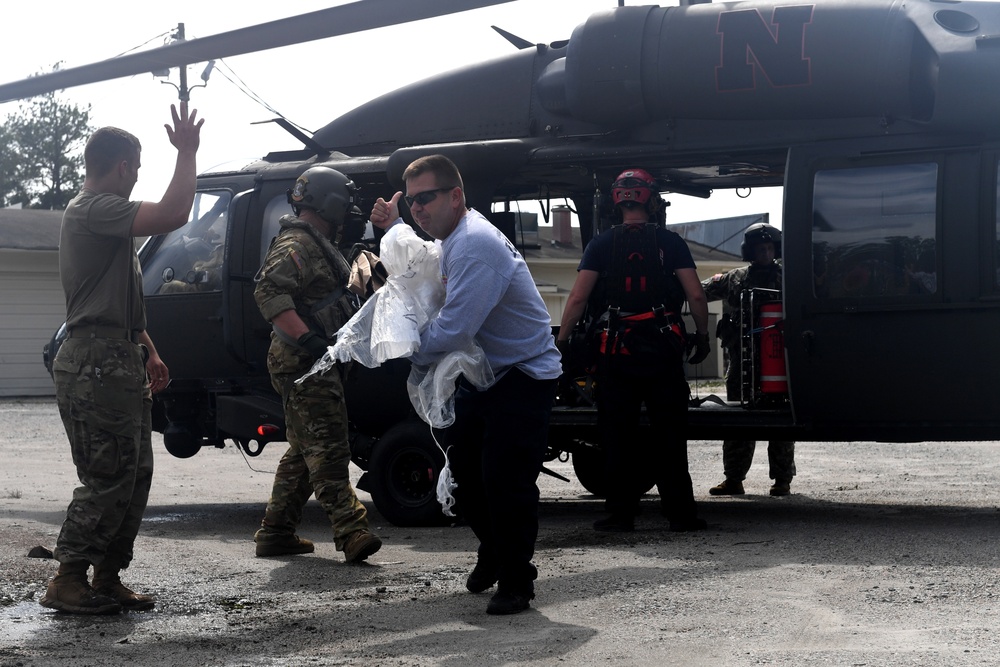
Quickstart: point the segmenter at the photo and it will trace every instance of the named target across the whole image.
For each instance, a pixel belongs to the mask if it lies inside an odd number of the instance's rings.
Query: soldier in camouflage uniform
[[[133,559],[133,546],[147,502],[152,476],[151,416],[152,394],[168,386],[169,373],[147,334],[141,272],[132,237],[164,234],[185,225],[195,192],[196,158],[202,122],[182,104],[180,114],[172,107],[173,127],[167,126],[168,137],[178,152],[174,175],[163,198],[157,203],[132,201],[128,199],[137,180],[141,147],[135,136],[116,128],[101,128],[91,136],[85,149],[86,174],[83,190],[68,204],[63,217],[59,249],[60,274],[67,301],[67,336],[52,363],[57,399],[81,485],[75,490],[53,552],[60,565],[39,604],[68,613],[100,614],[153,608],[153,597],[136,593],[121,583],[120,573]],[[91,563],[95,568],[92,585],[86,577]]]
[[[366,510],[356,496],[349,479],[350,450],[348,440],[347,412],[340,369],[312,375],[300,383],[295,383],[326,352],[333,336],[350,315],[342,306],[350,270],[339,250],[330,242],[349,216],[361,216],[354,202],[355,185],[341,173],[327,167],[311,167],[298,178],[288,198],[295,214],[281,217],[279,231],[256,278],[255,298],[263,317],[274,325],[267,363],[274,388],[282,397],[289,448],[279,463],[265,515],[255,537],[257,557],[312,553],[313,543],[296,535],[304,506],[313,492],[331,521],[337,550],[344,551],[346,562],[362,561],[382,547],[380,539],[369,530]]]
[[[726,313],[738,319],[742,291],[750,288],[781,289],[781,266],[780,262],[781,236],[779,229],[764,223],[757,223],[747,228],[741,248],[743,259],[752,262],[747,266],[716,275],[702,283],[708,301],[724,300]],[[711,495],[740,495],[744,493],[743,482],[751,466],[756,442],[751,440],[726,440],[723,444],[723,457],[725,480],[709,490]],[[795,474],[794,453],[794,441],[770,441],[768,446],[769,476],[775,481],[770,489],[771,496],[789,495],[791,481]],[[728,400],[741,400],[741,356],[740,333],[733,319],[725,319],[720,329],[720,337],[728,352],[729,360],[726,374]]]

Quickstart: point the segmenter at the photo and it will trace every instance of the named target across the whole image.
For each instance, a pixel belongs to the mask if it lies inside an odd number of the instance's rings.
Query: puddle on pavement
[[[66,627],[74,627],[84,624],[88,625],[100,624],[111,632],[127,632],[138,624],[161,619],[160,614],[144,612],[101,615],[77,615],[64,613],[42,607],[36,600],[26,600],[13,605],[0,606],[0,625],[4,630],[2,637],[5,643],[12,644],[37,639],[41,633],[65,631]]]
[[[186,517],[190,518],[193,515],[178,513],[162,513],[164,514],[143,515],[143,523],[163,523],[180,521]]]
[[[5,639],[14,642],[29,638],[47,626],[51,621],[46,617],[54,613],[42,607],[35,601],[25,601],[14,605],[0,607],[0,623],[5,629]]]

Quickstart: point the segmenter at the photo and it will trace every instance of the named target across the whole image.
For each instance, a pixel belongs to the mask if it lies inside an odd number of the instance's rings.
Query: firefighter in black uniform
[[[698,517],[688,467],[685,429],[689,391],[683,367],[685,350],[695,350],[687,362],[699,363],[709,352],[707,303],[688,247],[678,235],[663,228],[665,206],[652,176],[642,169],[625,170],[612,185],[612,197],[620,223],[593,239],[587,246],[563,314],[557,344],[566,356],[570,334],[588,308],[596,317],[587,337],[594,355],[599,427],[610,479],[607,507],[611,515],[593,524],[597,531],[632,531],[642,492],[635,482],[637,469],[653,469],[662,507],[673,532],[704,529],[707,523]],[[688,301],[697,330],[688,340],[680,316],[683,301]],[[645,433],[639,428],[641,408],[644,403],[651,427]]]
[[[741,296],[746,289],[757,288],[781,291],[781,231],[767,223],[755,223],[745,230],[741,251],[743,259],[751,263],[747,266],[713,276],[702,284],[709,301],[724,300],[725,312],[718,331],[722,344],[728,352],[726,379],[728,401],[741,401],[741,345],[738,321],[741,305]],[[711,495],[740,495],[744,493],[743,481],[751,466],[756,442],[751,440],[726,440],[723,444],[723,457],[725,480],[709,490]],[[794,441],[770,441],[768,447],[769,473],[774,482],[770,490],[771,496],[789,495],[791,481],[795,474],[794,453]]]

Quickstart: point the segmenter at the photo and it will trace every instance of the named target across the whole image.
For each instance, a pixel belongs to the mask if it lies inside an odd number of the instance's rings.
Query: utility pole
[[[190,93],[192,89],[207,86],[208,80],[215,65],[215,60],[211,60],[207,64],[201,75],[203,83],[189,88],[187,74],[187,65],[179,65],[179,85],[169,81],[170,69],[166,68],[152,72],[155,77],[168,79],[160,82],[174,86],[178,91],[178,97],[181,102],[188,102],[190,99]],[[186,41],[185,34],[185,25],[183,22],[178,24],[175,32],[171,35],[172,43],[182,42]]]
[[[182,65],[178,67],[180,84],[178,88],[179,96],[179,100],[183,103],[189,102],[190,96],[190,92],[187,85],[187,65]],[[185,24],[182,22],[178,24],[175,40],[181,42],[185,41]]]

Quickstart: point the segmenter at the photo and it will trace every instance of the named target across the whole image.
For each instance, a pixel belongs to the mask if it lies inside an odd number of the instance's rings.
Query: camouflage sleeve
[[[279,313],[296,308],[296,300],[309,278],[310,264],[306,253],[301,244],[295,241],[279,239],[270,250],[259,273],[254,293],[255,300],[262,315],[269,323]]]
[[[731,277],[731,273],[719,273],[701,283],[708,301],[724,300],[728,298],[730,289]]]

